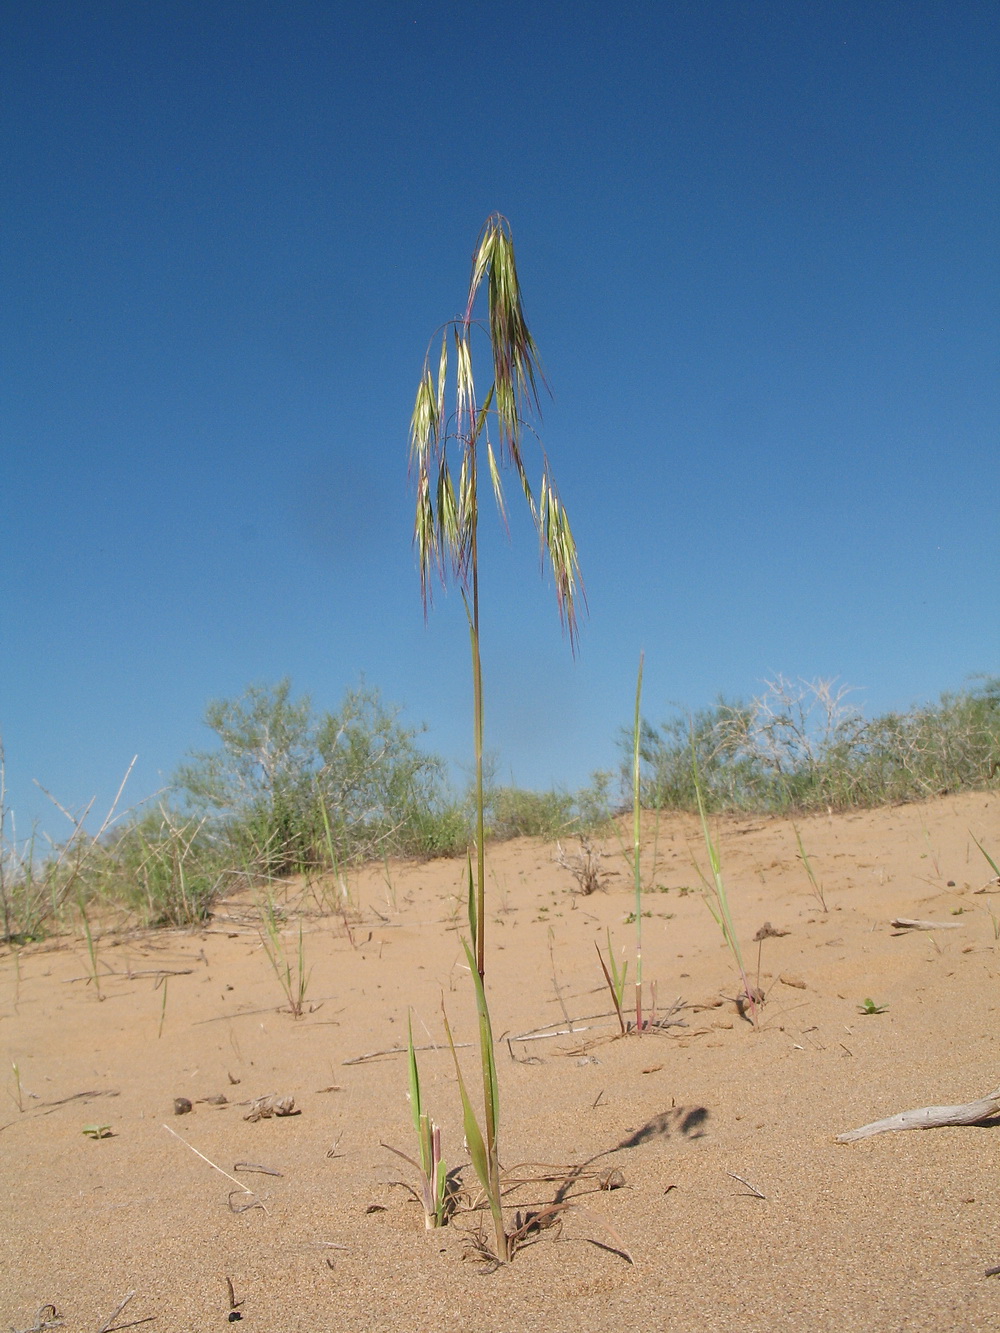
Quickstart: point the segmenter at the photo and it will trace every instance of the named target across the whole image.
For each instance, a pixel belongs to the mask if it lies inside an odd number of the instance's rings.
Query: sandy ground
[[[0,1327],[36,1327],[51,1301],[70,1330],[98,1330],[130,1290],[136,1293],[117,1321],[171,1332],[218,1329],[230,1322],[230,1278],[243,1328],[269,1333],[453,1328],[580,1330],[997,1330],[1000,1321],[1000,1217],[1000,1124],[890,1134],[842,1146],[837,1133],[914,1106],[972,1101],[1000,1084],[1000,894],[971,834],[1000,851],[1000,797],[977,793],[870,813],[803,818],[798,825],[829,910],[824,911],[804,872],[788,820],[724,819],[717,825],[734,918],[752,978],[759,971],[754,933],[767,921],[784,934],[763,941],[758,980],[766,993],[758,1031],[736,1012],[737,970],[703,899],[694,862],[707,863],[695,820],[668,816],[646,826],[645,979],[657,981],[659,1009],[680,996],[682,1027],[620,1039],[594,949],[610,927],[617,951],[633,948],[631,880],[616,839],[605,840],[612,878],[604,892],[582,897],[548,845],[530,839],[489,849],[488,977],[502,1090],[501,1156],[511,1178],[579,1173],[572,1194],[582,1204],[491,1273],[470,1243],[479,1215],[464,1211],[450,1227],[425,1234],[420,1208],[399,1183],[416,1176],[379,1141],[415,1152],[404,1055],[365,1056],[405,1044],[408,1005],[421,1045],[443,1041],[442,997],[458,1042],[476,1038],[472,991],[462,948],[463,863],[392,864],[351,875],[348,917],[334,915],[335,885],[290,885],[289,956],[297,952],[297,905],[304,919],[308,1012],[298,1020],[286,1011],[247,897],[226,901],[204,930],[105,934],[99,942],[100,999],[82,940],[64,939],[0,955],[2,1246],[0,1253]],[[421,1054],[426,1102],[442,1126],[448,1164],[466,1164],[452,1056],[440,1047]],[[248,1101],[270,1093],[294,1098],[296,1115],[247,1121]],[[541,1179],[513,1193],[509,1215],[552,1201],[560,1183]],[[942,920],[959,928],[903,933],[889,924],[894,915]],[[597,1177],[616,1169],[625,1187],[600,1191]],[[461,1050],[470,1082],[476,1078],[475,1050]],[[110,1137],[87,1137],[91,1125],[110,1125]],[[177,1097],[193,1102],[190,1114],[174,1115]],[[542,1040],[505,1040],[545,1029]],[[869,997],[884,1013],[858,1012]]]

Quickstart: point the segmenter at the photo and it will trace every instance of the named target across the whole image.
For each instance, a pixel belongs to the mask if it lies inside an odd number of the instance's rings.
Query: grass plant
[[[643,1028],[642,1004],[642,917],[641,831],[641,706],[644,654],[640,654],[636,689],[633,734],[632,771],[633,837],[632,857],[635,899],[636,952],[635,991],[636,1035],[641,1035]]]
[[[792,826],[798,846],[798,853],[807,874],[812,890],[824,913],[829,911],[822,885],[818,882],[805,848],[797,825],[793,822]]]
[[[159,978],[157,984],[162,984],[162,990],[161,1009],[157,1035],[158,1041],[162,1036],[167,1006],[169,978],[166,976]]]
[[[749,1011],[755,1029],[759,1026],[759,1012],[760,992],[751,987],[743,960],[740,945],[733,923],[721,866],[721,859],[718,847],[712,837],[698,779],[695,771],[695,788],[702,832],[711,871],[711,881],[702,876],[706,886],[705,901],[722,932],[724,941],[729,948],[737,967],[742,985],[741,1008],[744,1004]]]
[[[101,989],[97,955],[97,949],[82,893],[77,897],[77,904],[83,927],[90,966],[90,978],[93,982],[98,1000],[104,999]]]
[[[973,835],[971,835],[984,858],[992,870],[997,880],[1000,880],[1000,868],[997,863],[981,842]]]
[[[627,1025],[623,1011],[624,999],[628,968],[628,961],[624,959],[620,968],[615,958],[609,929],[607,933],[607,960],[603,957],[599,945],[595,944],[601,966],[615,1009],[622,1035],[627,1034]]]
[[[310,972],[306,971],[304,937],[302,921],[298,922],[297,945],[294,954],[290,952],[282,931],[282,916],[272,897],[268,896],[259,907],[261,918],[259,934],[265,953],[285,996],[289,1010],[295,1019],[303,1016]]]
[[[408,1019],[408,1058],[410,1107],[418,1142],[418,1160],[388,1145],[382,1144],[414,1167],[418,1171],[420,1186],[417,1196],[423,1206],[425,1229],[430,1230],[444,1225],[447,1217],[448,1201],[448,1175],[441,1149],[441,1130],[424,1109],[416,1051],[413,1040],[411,1012]]]
[[[479,475],[485,467],[502,520],[507,521],[501,474],[504,465],[516,474],[554,578],[560,613],[575,647],[578,602],[582,594],[575,542],[544,451],[541,456],[541,477],[536,490],[529,479],[522,447],[531,416],[539,411],[539,385],[545,384],[537,350],[524,316],[512,237],[507,219],[496,213],[486,221],[477,245],[464,316],[444,325],[435,377],[427,351],[410,426],[410,465],[416,481],[415,539],[426,611],[434,575],[454,577],[461,586],[469,627],[473,677],[475,776],[474,880],[470,861],[469,914],[475,948],[467,945],[476,993],[483,1088],[485,1136],[478,1129],[456,1058],[467,1140],[491,1207],[499,1261],[511,1256],[502,1216],[498,1147],[499,1099],[485,986],[485,888],[484,700],[480,627],[479,538]],[[484,283],[486,288],[486,332],[492,367],[492,381],[481,399],[475,383],[473,334],[483,327],[474,314]],[[450,344],[456,357],[453,409],[447,407]],[[457,475],[451,461],[458,455]]]

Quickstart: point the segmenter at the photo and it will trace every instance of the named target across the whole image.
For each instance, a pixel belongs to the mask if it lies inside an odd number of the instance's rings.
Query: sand
[[[471,984],[462,949],[465,868],[461,862],[396,863],[351,874],[347,918],[330,912],[335,884],[287,884],[289,956],[297,949],[297,907],[304,921],[308,1012],[293,1018],[263,951],[248,895],[223,901],[206,927],[190,931],[110,930],[99,939],[100,999],[82,939],[62,938],[0,955],[0,1052],[2,1056],[0,1326],[30,1329],[52,1302],[70,1330],[97,1330],[130,1291],[136,1293],[117,1321],[172,1332],[219,1329],[231,1319],[230,1278],[242,1327],[268,1333],[456,1328],[573,1330],[997,1330],[1000,1321],[1000,1214],[1000,1124],[888,1134],[845,1146],[836,1134],[913,1106],[971,1101],[1000,1084],[1000,891],[970,834],[1000,850],[1000,800],[987,792],[866,813],[801,818],[798,825],[829,910],[824,911],[804,872],[788,819],[728,818],[716,822],[732,910],[752,979],[758,976],[756,933],[766,921],[783,933],[762,942],[759,983],[766,994],[758,1031],[736,1011],[737,969],[704,902],[692,857],[706,866],[696,820],[675,815],[645,822],[646,865],[657,888],[644,899],[644,977],[656,981],[660,1011],[679,997],[681,1027],[621,1039],[594,951],[610,927],[617,950],[633,948],[631,876],[614,836],[604,840],[611,878],[604,892],[581,897],[550,844],[528,839],[489,848],[488,977],[502,1090],[501,1157],[510,1175],[543,1176],[586,1165],[573,1194],[582,1203],[492,1273],[471,1244],[479,1214],[432,1233],[401,1181],[416,1184],[414,1171],[380,1143],[415,1152],[404,1055],[357,1058],[405,1044],[408,1005],[420,1044],[442,1042],[442,997],[458,1042],[477,1036]],[[441,1124],[448,1164],[466,1164],[452,1056],[440,1047],[420,1055],[426,1104]],[[511,1199],[510,1217],[553,1200],[558,1182],[523,1185]],[[294,1098],[295,1115],[247,1120],[250,1101],[270,1093]],[[959,929],[898,931],[893,916],[939,919]],[[564,1029],[567,1014],[578,1032],[507,1044],[507,1036]],[[600,1191],[597,1176],[616,1169],[624,1187]],[[459,1052],[475,1087],[475,1049]],[[237,1162],[261,1165],[281,1175],[235,1170]],[[192,1101],[191,1113],[174,1115],[175,1097]],[[107,1125],[109,1137],[89,1138],[84,1127]],[[187,1144],[241,1183],[222,1177]],[[869,998],[884,1012],[860,1013]]]

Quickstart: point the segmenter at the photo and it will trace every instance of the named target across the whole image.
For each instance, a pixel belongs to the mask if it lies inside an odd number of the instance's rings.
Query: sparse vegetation
[[[6,797],[0,744],[0,930],[5,941],[25,945],[79,916],[79,907],[122,910],[144,925],[181,926],[205,921],[219,897],[238,884],[266,884],[291,873],[343,875],[349,865],[396,856],[431,857],[464,855],[477,820],[475,792],[457,794],[447,783],[443,761],[419,746],[420,728],[407,726],[373,686],[349,689],[335,713],[318,713],[284,681],[272,686],[252,686],[237,699],[211,703],[204,720],[217,739],[216,749],[194,753],[153,807],[119,814],[120,790],[96,834],[87,831],[92,803],[76,814],[53,802],[72,827],[68,838],[49,842],[36,830],[20,839]],[[704,811],[795,813],[917,800],[946,791],[995,786],[1000,772],[1000,678],[987,678],[934,704],[869,720],[847,703],[848,691],[824,680],[795,684],[779,676],[749,705],[721,702],[689,719],[674,718],[659,729],[640,723],[640,807],[698,811],[691,761],[693,743]],[[618,775],[602,769],[584,790],[535,792],[510,785],[484,784],[484,837],[538,836],[549,840],[614,831],[613,817],[634,809],[634,726],[628,727],[628,763]],[[820,907],[826,898],[803,846],[797,850]]]
[[[1000,770],[1000,678],[987,678],[961,692],[943,695],[938,702],[870,719],[848,702],[849,688],[827,679],[792,682],[779,675],[749,704],[724,701],[690,716],[677,716],[656,729],[646,723],[643,730],[643,802],[647,807],[698,810],[691,763],[692,744],[696,755],[701,798],[707,811],[781,812],[869,807],[991,785]]]

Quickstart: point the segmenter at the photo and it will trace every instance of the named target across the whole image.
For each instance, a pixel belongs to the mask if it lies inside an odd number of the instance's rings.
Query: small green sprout
[[[875,1015],[885,1013],[888,1007],[887,1005],[878,1005],[870,997],[865,999],[859,1007],[859,1013],[866,1015]]]

